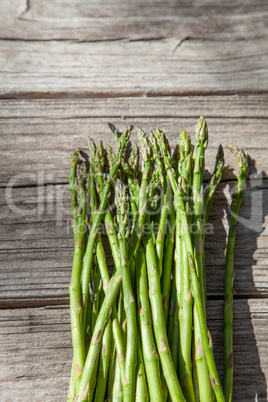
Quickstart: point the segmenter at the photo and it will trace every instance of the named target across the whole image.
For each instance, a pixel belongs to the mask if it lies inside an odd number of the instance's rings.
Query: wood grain
[[[1,400],[6,402],[29,401],[44,399],[48,401],[64,400],[68,384],[72,350],[71,343],[69,312],[68,308],[54,308],[17,309],[13,310],[0,310],[1,341],[0,346],[0,386]],[[250,300],[236,300],[234,306],[234,354],[235,358],[234,385],[234,401],[253,401],[258,394],[258,401],[264,402],[266,397],[266,382],[264,374],[268,370],[267,352],[268,304],[267,300]],[[216,362],[222,378],[223,338],[223,330],[222,326],[223,306],[222,301],[208,301],[208,326],[212,332]],[[254,333],[258,333],[257,347]]]
[[[212,40],[216,38],[220,40],[230,38],[239,40],[263,36],[267,31],[266,20],[268,9],[265,0],[251,0],[246,2],[241,0],[223,2],[219,0],[200,0],[182,1],[170,0],[164,3],[160,0],[143,2],[142,0],[136,0],[129,2],[118,0],[112,2],[95,0],[88,2],[77,0],[70,2],[62,0],[56,2],[37,0],[11,0],[2,2],[2,7],[0,31],[2,39],[46,41],[51,40],[102,41],[113,41],[123,39],[127,39],[139,41],[146,40],[154,40],[172,36],[182,39],[188,36],[206,37]]]
[[[250,154],[250,173],[254,174],[263,172],[267,175],[268,169],[268,163],[266,155],[268,146],[267,135],[267,95],[243,96],[233,96],[160,97],[152,98],[87,99],[67,100],[0,100],[0,132],[2,148],[0,154],[3,161],[0,180],[0,186],[10,185],[17,186],[42,184],[67,183],[70,155],[78,146],[87,151],[87,137],[91,136],[97,141],[101,139],[105,143],[114,143],[111,133],[107,126],[107,122],[112,122],[122,129],[128,124],[140,125],[149,133],[152,128],[159,127],[165,131],[173,148],[177,144],[179,133],[182,128],[186,129],[194,140],[194,131],[198,118],[202,114],[207,118],[209,129],[209,145],[207,153],[207,169],[213,170],[217,148],[221,142],[224,146],[230,144],[242,146]],[[226,163],[236,167],[236,162],[229,151],[226,151]],[[133,142],[138,141],[135,132],[132,136]],[[227,178],[234,177],[229,174]]]
[[[129,3],[118,0],[110,4],[94,1],[87,5],[82,1],[68,2],[49,2],[21,0],[17,2],[3,1],[4,11],[1,18],[1,47],[0,58],[2,81],[0,95],[4,97],[47,96],[110,96],[150,94],[205,94],[268,91],[267,59],[267,5],[265,1],[233,2],[229,1],[222,5],[221,1],[183,2],[170,1],[166,6],[160,1],[144,4],[140,0]]]

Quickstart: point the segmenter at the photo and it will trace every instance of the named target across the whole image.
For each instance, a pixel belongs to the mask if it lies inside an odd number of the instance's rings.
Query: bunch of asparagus
[[[72,224],[74,236],[74,254],[70,288],[70,309],[73,347],[73,358],[69,390],[67,400],[80,402],[109,400],[118,401],[211,401],[231,401],[233,385],[233,345],[232,336],[233,314],[233,262],[236,220],[242,199],[247,167],[247,158],[241,149],[229,147],[237,156],[240,166],[236,188],[233,198],[227,248],[224,313],[225,327],[224,337],[225,355],[224,392],[221,386],[214,359],[212,339],[206,325],[206,280],[204,246],[206,224],[211,208],[213,195],[225,171],[222,145],[218,150],[214,171],[209,182],[204,185],[205,153],[208,142],[208,131],[205,119],[200,117],[196,130],[195,147],[191,142],[190,136],[182,129],[178,144],[172,156],[167,139],[161,130],[153,130],[149,140],[141,128],[137,128],[142,154],[142,168],[139,162],[139,148],[134,144],[130,146],[129,139],[133,127],[129,125],[123,134],[111,124],[109,126],[116,138],[117,152],[108,146],[105,150],[101,141],[97,148],[93,140],[89,138],[89,157],[78,150],[72,155],[69,179],[72,210]],[[112,255],[113,267],[111,273],[107,266],[106,254]]]

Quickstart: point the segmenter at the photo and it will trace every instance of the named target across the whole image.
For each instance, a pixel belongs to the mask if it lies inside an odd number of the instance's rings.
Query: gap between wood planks
[[[0,189],[11,188],[17,189],[34,188],[40,187],[55,186],[67,185],[69,184],[67,180],[66,181],[58,182],[51,182],[37,183],[21,184],[23,185],[15,184],[10,186],[9,184],[5,185],[0,185]],[[260,189],[266,189],[268,184],[268,180],[267,176],[262,178],[263,183]],[[235,182],[235,179],[231,178],[229,178],[221,180],[221,183],[229,184]],[[205,184],[209,183],[209,180],[204,179],[203,183]],[[257,177],[252,177],[251,180],[259,180],[259,178]]]
[[[197,96],[222,96],[245,95],[261,95],[268,94],[268,91],[264,90],[263,91],[249,90],[245,91],[229,90],[225,90],[213,91],[213,93],[209,91],[184,91],[176,90],[174,91],[158,91],[124,92],[115,93],[107,92],[99,92],[97,93],[88,91],[78,92],[73,91],[55,92],[12,92],[5,94],[0,95],[0,99],[15,100],[20,99],[24,100],[31,99],[94,99],[122,98],[155,97],[168,97],[172,96],[174,97]]]
[[[49,300],[46,297],[46,300],[42,300],[40,297],[40,300],[28,300],[23,303],[22,299],[17,300],[13,299],[12,301],[0,301],[0,310],[10,309],[14,310],[18,309],[33,308],[43,308],[56,306],[60,308],[61,307],[69,306],[69,297],[64,298],[57,298]],[[267,295],[260,294],[252,295],[241,294],[239,295],[234,295],[234,301],[239,300],[268,300]],[[207,301],[224,301],[224,295],[220,295],[215,294],[215,295],[207,295]]]

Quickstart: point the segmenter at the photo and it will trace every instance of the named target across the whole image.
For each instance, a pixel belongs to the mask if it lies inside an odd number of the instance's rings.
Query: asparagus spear
[[[173,335],[174,319],[175,310],[176,306],[177,295],[176,294],[176,286],[175,273],[173,269],[173,276],[171,286],[171,296],[169,308],[168,325],[167,329],[168,337],[168,343],[171,344]]]
[[[137,362],[136,363],[137,351],[137,342],[136,333],[137,329],[136,314],[136,307],[132,287],[129,269],[128,258],[128,225],[127,227],[128,218],[127,214],[128,210],[128,203],[126,190],[124,185],[117,179],[116,186],[116,195],[117,217],[119,229],[119,243],[121,263],[123,292],[127,322],[127,342],[125,368],[125,382],[123,383],[124,401],[134,401],[135,385],[135,373]]]
[[[74,153],[71,160],[71,164],[69,180],[71,184],[71,192],[73,216],[75,207],[74,192],[73,183],[77,182],[76,194],[78,203],[77,214],[73,224],[75,244],[71,280],[69,288],[70,298],[70,311],[72,334],[72,339],[76,372],[75,376],[76,380],[76,388],[79,388],[81,376],[83,370],[85,357],[84,344],[84,339],[82,323],[82,308],[80,288],[81,286],[80,276],[81,278],[82,263],[84,252],[84,242],[86,222],[86,207],[87,203],[86,186],[86,166],[83,162],[83,167],[80,172],[75,178],[77,172],[75,168],[78,162],[77,153]],[[74,395],[74,383],[72,381],[69,395]]]
[[[135,401],[138,402],[145,402],[149,401],[149,397],[146,378],[145,368],[143,356],[141,343],[140,334],[138,334],[138,338],[137,343],[138,343],[137,350],[138,353],[137,357],[138,361],[137,370],[137,379],[136,384]]]
[[[165,320],[168,334],[168,339],[170,345],[172,341],[174,321],[174,316],[176,304],[176,287],[175,274],[174,270],[172,276],[172,269],[173,255],[174,243],[176,224],[176,212],[174,206],[174,199],[172,189],[169,180],[169,181],[170,203],[170,215],[169,222],[167,230],[166,245],[166,250],[164,258],[164,266],[163,268],[164,274],[162,277],[162,284],[163,306]],[[177,178],[178,173],[179,151],[179,147],[178,143],[174,150],[172,157],[172,164]],[[176,251],[175,252],[175,258],[177,258]]]
[[[99,363],[98,373],[97,378],[97,382],[95,394],[95,400],[98,401],[104,401],[105,397],[106,386],[108,377],[109,360],[110,354],[111,343],[112,335],[112,327],[111,320],[110,320],[105,329],[103,336],[102,342],[101,357]]]
[[[165,324],[167,328],[170,299],[171,285],[171,276],[172,266],[174,243],[175,221],[175,212],[173,202],[171,195],[171,189],[169,184],[167,190],[169,196],[169,200],[168,202],[170,207],[169,210],[169,215],[167,221],[167,230],[165,242],[165,250],[163,260],[163,266],[161,280],[161,287],[162,293],[163,305]]]
[[[73,154],[71,158],[69,177],[69,186],[71,199],[72,215],[72,225],[74,236],[76,236],[77,232],[77,191],[76,187],[77,183],[77,166],[80,162],[80,160],[79,155],[80,151],[78,148]]]
[[[195,401],[195,397],[192,378],[191,350],[192,332],[192,326],[193,322],[192,317],[192,307],[193,303],[190,282],[190,270],[186,246],[182,229],[182,234],[179,238],[181,258],[182,263],[180,283],[181,287],[180,292],[179,327],[180,328],[179,349],[179,376],[182,390],[187,401]],[[191,140],[188,134],[182,129],[180,136],[180,140],[179,144],[180,152],[179,168],[180,174],[179,178],[182,194],[185,199],[185,204],[189,203],[189,193],[192,181],[191,182],[192,160],[192,149]]]
[[[123,401],[123,393],[120,375],[120,369],[118,359],[116,360],[115,373],[115,377],[113,385],[113,390],[112,401],[115,402],[119,402]]]
[[[177,207],[180,214],[183,227],[186,245],[187,248],[191,275],[191,282],[193,293],[198,315],[198,321],[200,326],[201,338],[201,344],[205,354],[210,374],[210,380],[218,402],[223,402],[224,398],[215,363],[212,349],[212,345],[208,340],[206,324],[201,292],[201,291],[197,275],[197,264],[192,243],[188,219],[183,201],[177,184],[175,178],[174,172],[171,163],[171,158],[167,148],[164,133],[157,129],[157,138],[159,142],[160,148],[165,164],[168,176],[172,186]]]
[[[151,315],[148,294],[148,289],[146,265],[144,250],[143,246],[140,244],[136,257],[136,271],[137,291],[137,295],[139,314],[139,321],[140,327],[144,361],[148,383],[150,398],[152,401],[159,402],[163,402],[159,363],[159,359],[154,340],[151,324]]]
[[[244,152],[239,148],[229,146],[228,149],[232,151],[236,155],[239,165],[239,169],[235,191],[232,195],[231,213],[229,227],[227,245],[226,260],[225,283],[224,315],[224,393],[226,401],[230,402],[232,401],[233,387],[233,292],[234,270],[233,264],[234,258],[235,237],[237,220],[240,207],[243,200],[243,191],[245,187],[245,181],[248,169],[248,159]]]
[[[144,132],[137,126],[137,130],[141,144],[142,148],[143,162],[143,166],[142,171],[143,169],[141,184],[139,194],[139,206],[138,217],[136,227],[131,236],[129,240],[129,260],[137,251],[142,238],[143,231],[146,214],[147,201],[148,195],[147,187],[148,187],[151,169],[151,151],[149,143]]]
[[[205,149],[207,148],[208,138],[208,131],[205,119],[201,116],[196,127],[195,147],[193,157],[194,161],[193,184],[193,212],[192,225],[193,233],[192,237],[195,254],[197,273],[200,288],[204,314],[206,320],[206,298],[205,291],[206,285],[205,270],[203,254],[203,230],[204,222],[202,218],[203,216],[203,184],[202,186],[205,163]],[[201,401],[209,401],[213,402],[213,394],[207,364],[201,344],[201,335],[197,309],[194,302],[194,329],[195,351],[195,359],[198,378],[199,390],[199,396]]]
[[[212,204],[212,199],[216,189],[218,186],[225,172],[224,163],[224,152],[222,146],[223,145],[220,145],[217,152],[215,165],[213,173],[209,183],[205,191],[204,202],[204,216],[203,235],[203,239],[204,237],[205,224],[207,221],[211,210]]]
[[[108,286],[108,290],[106,294],[98,316],[92,336],[90,345],[89,349],[85,363],[80,386],[79,392],[77,398],[77,402],[87,402],[88,397],[92,384],[91,382],[93,377],[94,369],[96,365],[95,363],[98,358],[101,346],[102,336],[113,305],[114,305],[115,301],[121,285],[122,279],[121,272],[117,270],[116,274],[112,277],[110,281]]]
[[[79,156],[80,150],[76,150],[72,156],[70,165],[69,182],[70,194],[71,198],[72,216],[72,225],[74,237],[74,245],[76,244],[77,230],[77,193],[76,186],[77,180],[76,175],[77,169],[77,165],[80,161]],[[72,402],[75,396],[76,384],[76,366],[74,354],[73,353],[73,358],[72,365],[70,383],[68,391],[67,401]]]
[[[125,372],[125,355],[123,337],[120,326],[118,320],[114,319],[113,320],[113,331],[115,346],[117,354],[117,359],[121,380],[121,384],[125,384],[126,383]]]
[[[162,162],[159,157],[159,151],[157,141],[152,130],[151,144],[153,148],[154,152],[154,158],[156,162],[157,168],[159,172],[161,183],[162,181],[162,188],[163,192],[161,209],[160,212],[158,229],[156,239],[156,249],[158,264],[158,270],[161,277],[162,273],[162,266],[164,249],[165,239],[166,226],[169,209],[169,183],[164,172],[164,167]]]

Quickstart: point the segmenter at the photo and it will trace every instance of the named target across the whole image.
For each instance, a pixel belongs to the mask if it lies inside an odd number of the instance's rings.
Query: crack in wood
[[[172,54],[173,55],[174,55],[177,49],[186,41],[195,39],[196,38],[192,38],[188,36],[186,37],[181,40],[180,41],[176,46],[173,51]]]
[[[153,90],[138,92],[130,92],[132,91],[115,93],[107,92],[92,92],[88,91],[80,92],[72,91],[74,92],[50,92],[52,91],[44,92],[9,92],[4,94],[0,94],[0,100],[18,100],[41,99],[49,99],[53,100],[62,99],[68,100],[77,99],[103,99],[126,98],[137,98],[144,97],[148,98],[163,97],[174,97],[203,96],[223,96],[246,95],[268,95],[268,90],[231,90],[225,89],[227,90],[203,91],[202,90],[196,91],[189,90],[151,91]]]
[[[30,0],[26,0],[26,6],[24,10],[24,11],[21,12],[18,17],[19,20],[26,20],[26,18],[24,18],[24,16],[30,9]]]

